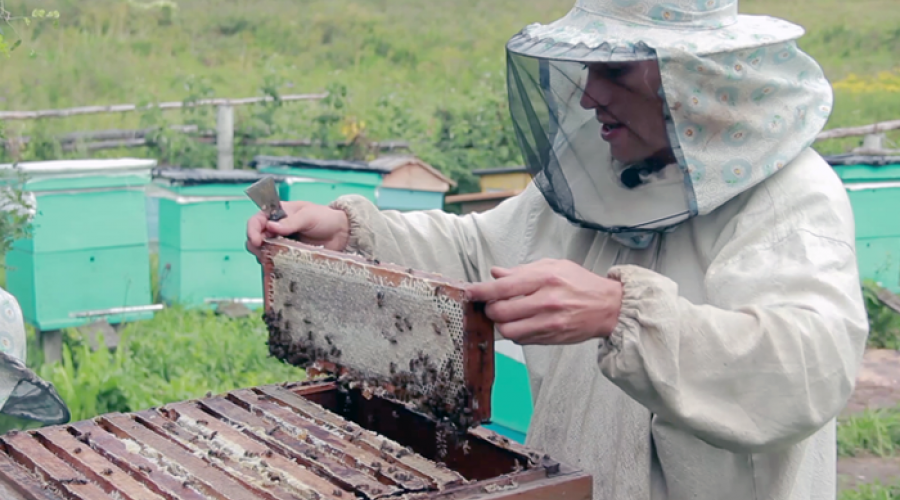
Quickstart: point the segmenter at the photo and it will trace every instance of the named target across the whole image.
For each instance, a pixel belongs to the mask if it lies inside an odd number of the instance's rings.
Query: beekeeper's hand
[[[486,303],[486,314],[492,320],[502,336],[518,344],[536,344],[545,345],[576,344],[593,338],[608,337],[615,329],[622,304],[623,288],[619,282],[598,275],[570,261],[547,259],[509,269],[495,267],[491,271],[495,281],[474,284],[467,290],[470,300]]]
[[[290,201],[281,203],[287,217],[277,222],[269,221],[266,214],[262,210],[249,219],[247,226],[247,240],[246,248],[260,259],[260,248],[264,239],[279,236],[291,237],[307,244],[324,247],[334,251],[343,251],[348,243],[350,231],[349,221],[344,211],[304,201]]]

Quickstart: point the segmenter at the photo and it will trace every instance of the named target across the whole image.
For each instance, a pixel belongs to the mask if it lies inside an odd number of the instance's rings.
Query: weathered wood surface
[[[591,477],[570,469],[537,452],[508,441],[482,428],[471,429],[459,437],[467,447],[451,449],[445,464],[435,462],[435,422],[390,401],[366,397],[354,391],[342,392],[333,380],[250,388],[127,414],[113,413],[91,420],[0,435],[0,498],[7,500],[344,500],[350,498],[384,500],[389,498],[463,500],[537,499],[542,498],[590,500]],[[348,394],[353,399],[352,410],[345,407]]]
[[[840,128],[833,129],[821,132],[817,136],[816,140],[824,140],[866,135],[900,129],[900,120],[894,120],[890,121],[886,121],[864,126]]]

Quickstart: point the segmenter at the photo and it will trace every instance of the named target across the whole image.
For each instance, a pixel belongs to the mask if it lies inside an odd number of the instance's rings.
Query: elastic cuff
[[[633,266],[617,266],[609,270],[607,277],[622,284],[623,290],[622,303],[617,324],[613,331],[600,345],[600,358],[610,354],[614,354],[622,350],[626,334],[636,335],[641,328],[638,319],[640,312],[640,303],[642,292],[647,288],[640,278],[640,274],[648,270]]]
[[[366,223],[367,218],[363,207],[359,206],[362,203],[371,203],[367,199],[359,195],[346,195],[338,198],[328,205],[330,208],[343,211],[347,216],[349,224],[349,238],[344,250],[347,253],[357,254],[367,258],[374,258],[374,238]]]

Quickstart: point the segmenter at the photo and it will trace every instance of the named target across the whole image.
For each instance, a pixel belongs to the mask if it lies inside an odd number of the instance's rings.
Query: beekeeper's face
[[[624,163],[630,163],[656,156],[670,162],[671,150],[667,136],[663,108],[663,101],[659,94],[661,83],[658,64],[655,60],[624,63],[592,63],[587,65],[588,75],[587,83],[581,99],[581,105],[596,112],[597,119],[602,123],[601,138],[610,144],[613,157]]]

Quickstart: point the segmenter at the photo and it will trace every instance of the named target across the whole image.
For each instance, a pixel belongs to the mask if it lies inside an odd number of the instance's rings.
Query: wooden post
[[[884,133],[872,133],[864,136],[863,140],[862,149],[869,150],[884,150],[884,141],[886,137]]]
[[[62,348],[63,338],[61,330],[53,330],[51,331],[47,331],[39,332],[39,336],[44,356],[44,363],[49,364],[62,361]]]
[[[218,105],[217,124],[217,133],[218,169],[225,170],[232,170],[234,166],[234,109],[231,105]]]

